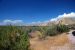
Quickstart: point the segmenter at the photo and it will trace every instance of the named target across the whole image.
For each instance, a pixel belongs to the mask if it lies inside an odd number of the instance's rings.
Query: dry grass
[[[38,38],[36,38],[30,39],[31,49],[34,50],[70,50],[70,46],[71,47],[68,41],[67,34],[63,33],[63,34],[57,36],[51,37],[47,37],[47,39],[45,40],[38,40]]]

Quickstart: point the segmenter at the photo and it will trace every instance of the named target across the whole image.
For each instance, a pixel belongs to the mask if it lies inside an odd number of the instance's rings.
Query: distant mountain
[[[75,17],[64,17],[59,19],[58,19],[55,21],[50,21],[47,23],[45,23],[45,26],[50,26],[54,24],[56,25],[57,24],[61,24],[68,25],[75,24]],[[44,24],[43,23],[43,25],[44,25]]]
[[[55,21],[59,24],[65,24],[66,25],[75,24],[75,17],[65,17],[60,19],[58,20],[60,21]]]

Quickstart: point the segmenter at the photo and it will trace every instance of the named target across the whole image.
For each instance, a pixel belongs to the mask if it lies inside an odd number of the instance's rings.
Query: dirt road
[[[57,36],[51,37],[47,37],[46,40],[39,40],[38,38],[34,38],[30,39],[30,42],[31,46],[30,46],[32,50],[72,50],[72,47],[68,40],[67,36],[68,35],[64,33],[62,34]]]

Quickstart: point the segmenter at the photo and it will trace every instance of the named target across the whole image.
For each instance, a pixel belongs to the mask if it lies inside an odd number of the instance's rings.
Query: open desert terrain
[[[74,47],[69,41],[67,35],[69,34],[64,33],[63,34],[55,36],[49,37],[48,37],[44,40],[39,40],[38,38],[34,38],[30,39],[30,42],[31,46],[30,46],[32,50],[74,50],[74,48],[72,47]]]

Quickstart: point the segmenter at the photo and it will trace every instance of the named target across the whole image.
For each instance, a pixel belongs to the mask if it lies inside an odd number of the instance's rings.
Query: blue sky
[[[5,20],[21,20],[26,23],[30,23],[35,22],[48,20],[52,18],[56,18],[57,16],[62,14],[67,13],[75,12],[75,0],[0,0],[0,22],[4,21]]]

